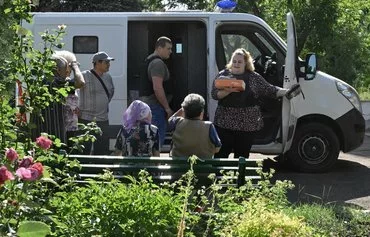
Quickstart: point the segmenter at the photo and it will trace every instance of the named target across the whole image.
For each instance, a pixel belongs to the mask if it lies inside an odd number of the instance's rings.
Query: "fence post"
[[[243,157],[239,157],[238,168],[238,172],[237,187],[243,186],[245,183],[245,174],[246,170],[245,172],[246,166],[246,159]]]

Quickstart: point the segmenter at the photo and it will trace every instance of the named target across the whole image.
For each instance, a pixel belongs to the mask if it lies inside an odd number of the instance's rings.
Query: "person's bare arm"
[[[229,87],[225,88],[221,90],[218,91],[217,94],[218,99],[222,99],[228,95],[233,92],[241,92],[236,88],[232,87]]]
[[[184,117],[184,112],[182,108],[181,108],[173,114],[169,119],[170,121],[172,117]]]
[[[153,88],[155,95],[159,102],[165,110],[167,114],[167,118],[169,118],[173,113],[173,112],[168,103],[163,86],[163,78],[161,77],[156,76],[152,77],[153,84]]]
[[[84,86],[85,85],[85,81],[83,76],[79,68],[79,63],[75,61],[74,60],[71,64],[71,67],[74,73],[74,75],[75,85],[74,83],[75,88],[80,88]]]

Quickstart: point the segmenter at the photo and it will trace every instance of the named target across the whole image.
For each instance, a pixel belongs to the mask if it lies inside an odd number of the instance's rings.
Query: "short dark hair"
[[[198,94],[193,93],[188,95],[187,95],[181,105],[183,109],[185,114],[185,118],[190,119],[200,116],[200,115],[204,110],[205,105],[205,101],[203,97],[202,96]]]
[[[159,48],[157,47],[163,47],[161,48],[165,47],[166,43],[171,44],[172,46],[172,42],[168,37],[162,36],[158,38],[155,45],[155,49]]]

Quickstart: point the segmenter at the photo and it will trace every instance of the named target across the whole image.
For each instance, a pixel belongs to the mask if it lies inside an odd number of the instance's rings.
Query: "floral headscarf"
[[[151,113],[150,107],[145,103],[139,100],[134,100],[123,114],[123,121],[122,125],[128,133],[132,128],[134,126],[139,122],[142,122],[151,123],[151,117],[149,116]]]

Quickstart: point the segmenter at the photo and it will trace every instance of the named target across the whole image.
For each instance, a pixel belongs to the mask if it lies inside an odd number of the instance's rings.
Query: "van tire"
[[[315,173],[328,171],[336,162],[338,158],[340,150],[340,146],[339,141],[334,131],[329,126],[319,123],[314,122],[302,125],[297,128],[292,145],[292,146],[288,152],[288,161],[293,167],[295,169],[302,172],[310,172]]]

